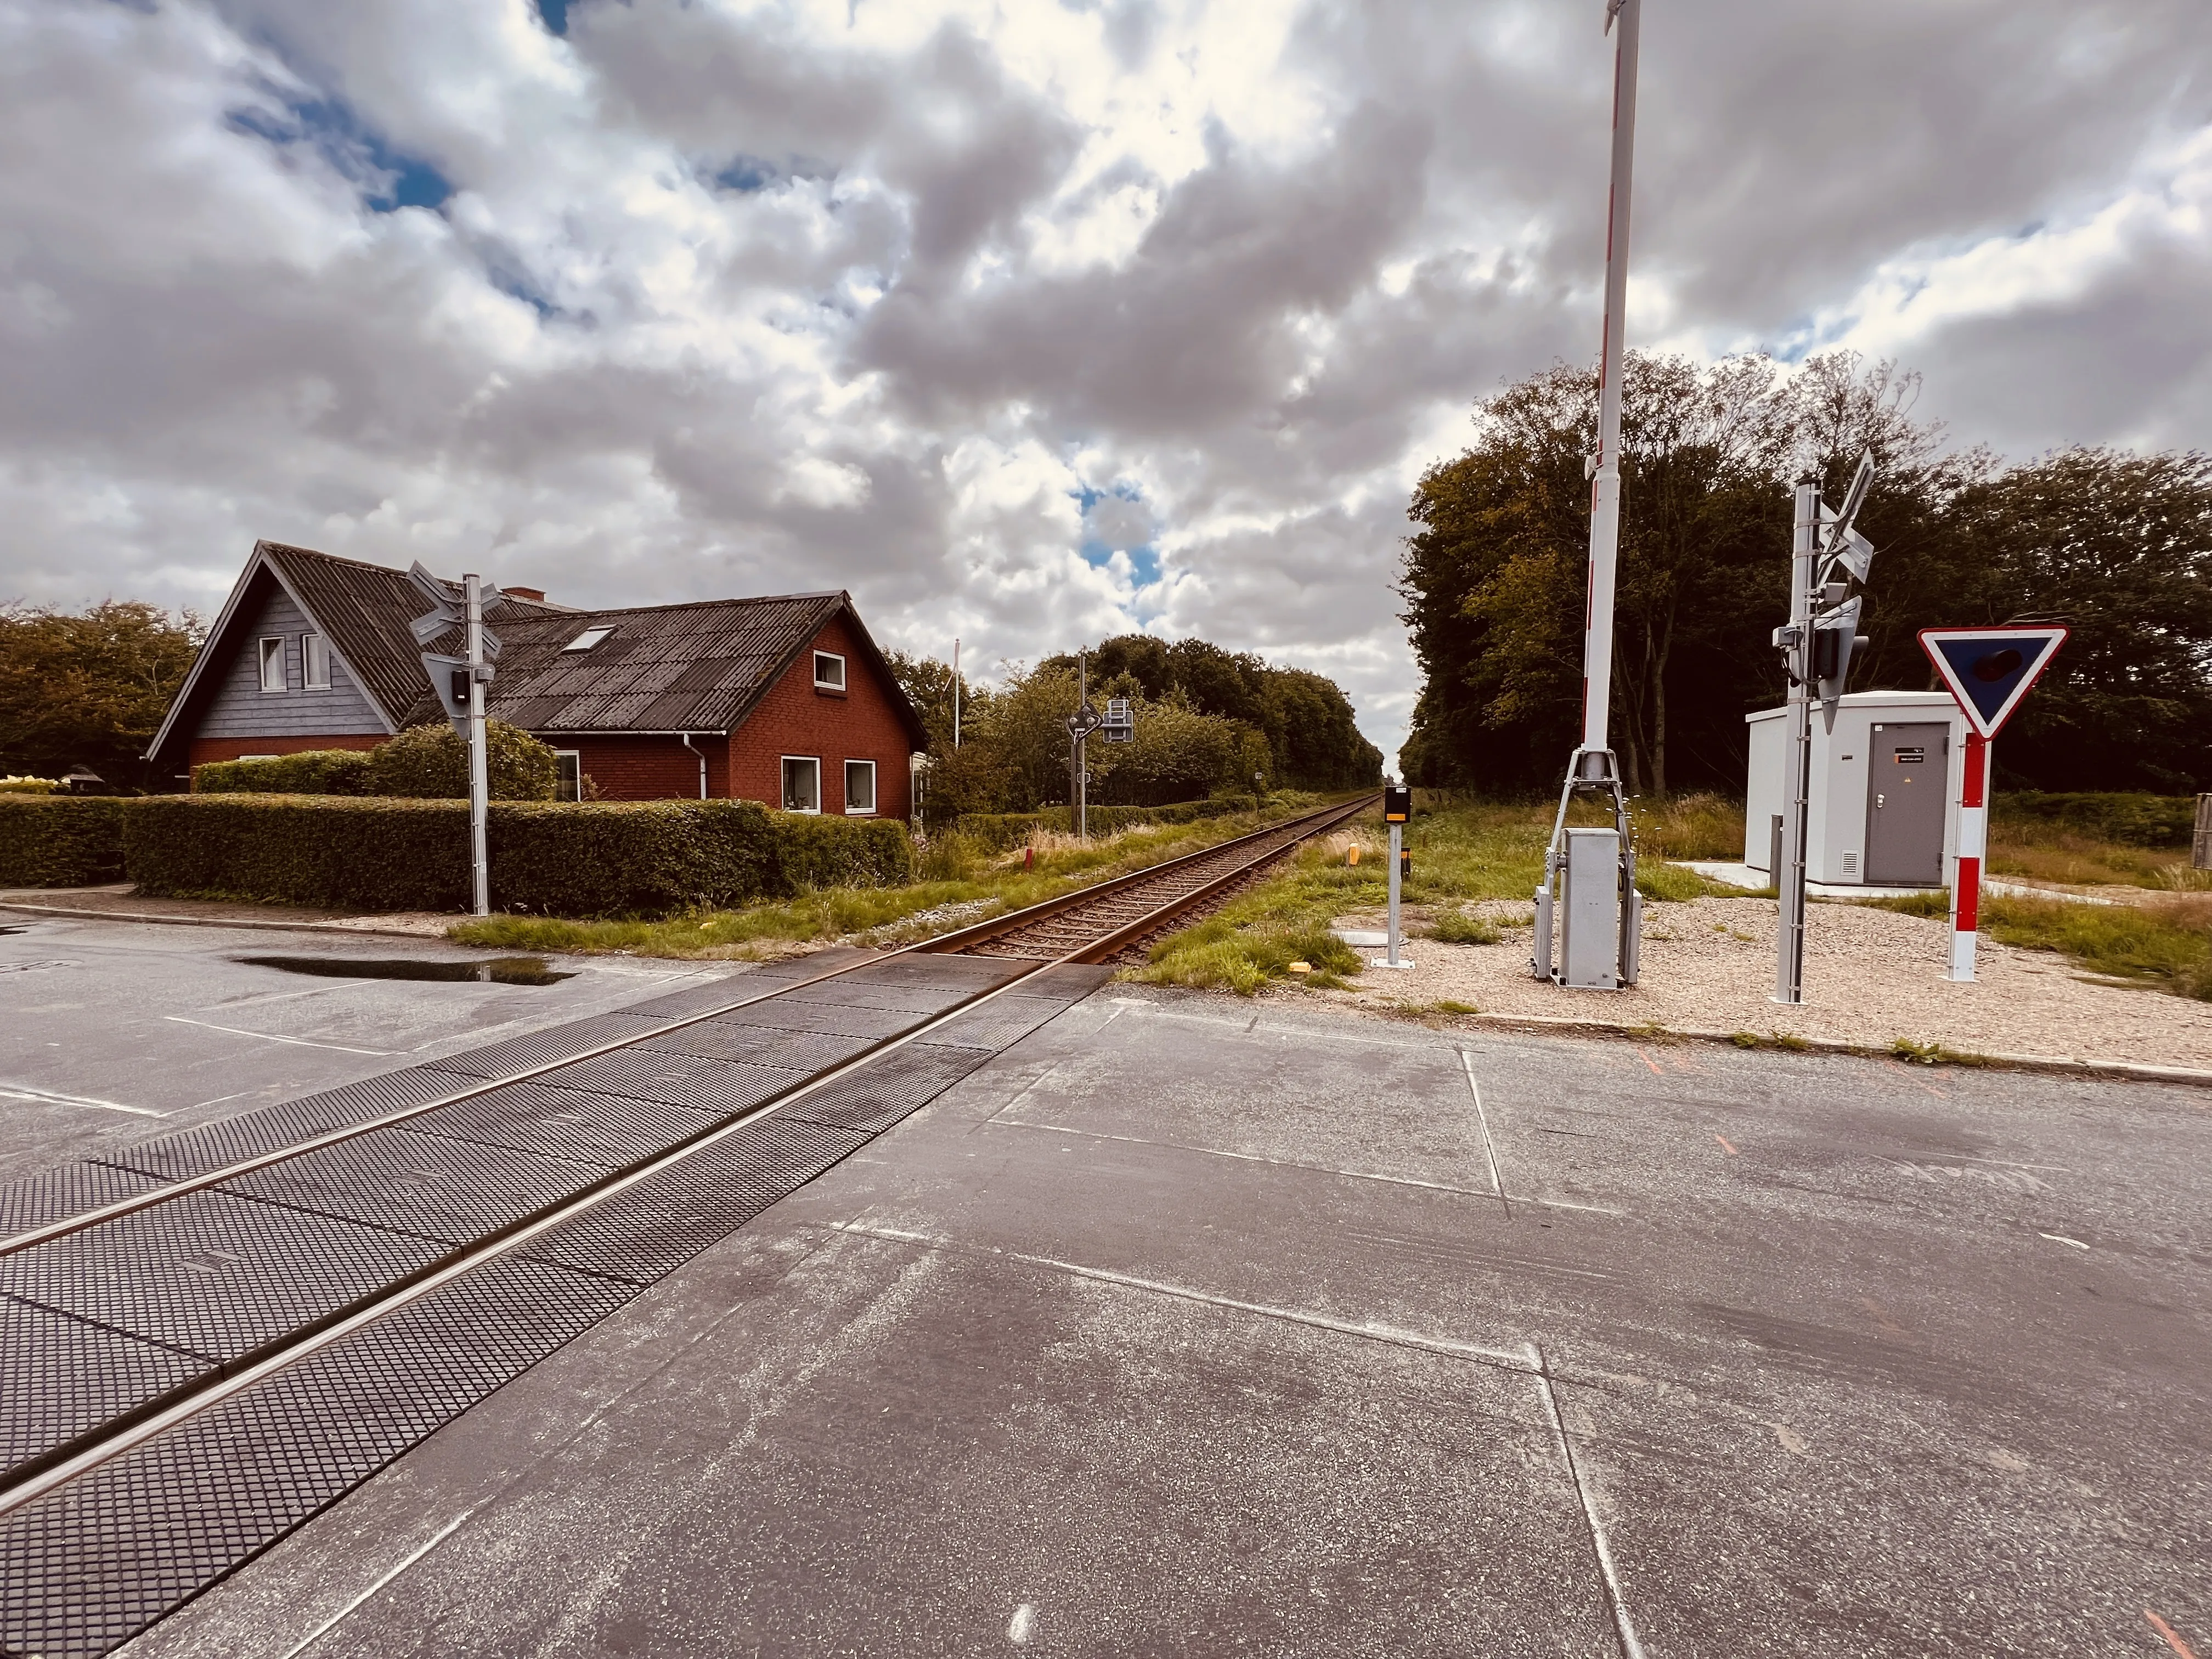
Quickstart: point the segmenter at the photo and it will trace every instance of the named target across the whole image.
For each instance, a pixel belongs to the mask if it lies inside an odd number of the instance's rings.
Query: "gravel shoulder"
[[[1411,971],[1367,970],[1352,989],[1311,994],[1356,1011],[1380,1014],[1448,1000],[1471,1005],[1485,1015],[1583,1020],[1627,1028],[1655,1025],[1683,1031],[1748,1032],[1885,1047],[1899,1038],[1973,1053],[2212,1069],[2212,1004],[2087,978],[2062,957],[1980,940],[1975,982],[1947,980],[1948,923],[1844,902],[1808,907],[1803,1005],[1794,1009],[1772,1003],[1776,909],[1772,900],[1707,897],[1645,906],[1641,984],[1614,993],[1568,990],[1534,981],[1528,971],[1532,935],[1526,903],[1468,906],[1504,929],[1495,945],[1455,945],[1421,938],[1410,942]],[[1381,927],[1379,912],[1340,917],[1341,927]]]

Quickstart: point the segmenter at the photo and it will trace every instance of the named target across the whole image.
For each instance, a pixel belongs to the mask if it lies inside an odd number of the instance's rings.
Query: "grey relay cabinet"
[[[1965,734],[1964,720],[1948,692],[1868,691],[1844,696],[1831,733],[1817,716],[1813,720],[1806,872],[1808,880],[1826,884],[1937,888],[1949,884],[1956,849]],[[1776,708],[1747,715],[1749,754],[1744,863],[1771,878],[1789,791],[1784,776],[1786,708]]]

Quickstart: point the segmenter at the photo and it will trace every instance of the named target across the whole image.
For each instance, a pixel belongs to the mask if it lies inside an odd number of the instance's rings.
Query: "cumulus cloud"
[[[70,604],[110,593],[210,606],[259,535],[399,564],[417,556],[604,603],[847,586],[888,641],[982,661],[1031,659],[1111,630],[1195,633],[1336,675],[1387,751],[1418,689],[1390,591],[1411,483],[1463,441],[1472,398],[1595,343],[1611,60],[1598,0],[1070,0],[1007,8],[975,0],[399,0],[370,8],[280,0],[0,1],[0,593]],[[2196,0],[1869,0],[1850,8],[1672,0],[1647,16],[1631,340],[1698,353],[1851,345],[1925,370],[1924,410],[2018,454],[2084,439],[2166,446],[2212,441],[2212,15]]]

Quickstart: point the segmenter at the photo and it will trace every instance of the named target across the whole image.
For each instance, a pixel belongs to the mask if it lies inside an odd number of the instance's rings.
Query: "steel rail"
[[[1279,822],[1243,836],[1055,897],[929,939],[913,948],[932,953],[957,953],[1021,927],[1122,892],[1224,854],[1249,842],[1299,828],[1301,840],[1328,826],[1321,820],[1339,821],[1372,804],[1379,796],[1364,794],[1352,803],[1341,803]]]
[[[23,1472],[0,1496],[0,1518],[22,1508],[359,1331],[405,1308],[787,1107],[854,1073],[1055,968],[1095,963],[1269,861],[1318,830],[1366,808],[1365,799],[1304,817],[1206,851],[1214,853],[1307,824],[1297,834],[1255,852],[1220,875],[1055,959],[1005,958],[1015,969],[1007,980],[963,1000],[770,1099],[702,1127],[686,1140],[643,1158],[496,1230],[237,1359],[183,1394],[112,1419],[71,1443],[80,1449],[18,1466]],[[793,989],[920,950],[908,947],[778,989]],[[1188,866],[1188,859],[1138,874]],[[674,1030],[712,1015],[672,1022]],[[1071,908],[1054,902],[1054,915]],[[306,1148],[283,1149],[287,1157]]]
[[[919,941],[808,977],[759,988],[697,1014],[683,1016],[590,1048],[435,1097],[236,1161],[216,1170],[178,1180],[0,1238],[0,1257],[19,1252],[331,1146],[389,1127],[566,1066],[587,1061],[792,991],[912,954],[957,952],[969,940],[1012,928],[1157,877],[1339,809],[1324,809],[952,933]]]

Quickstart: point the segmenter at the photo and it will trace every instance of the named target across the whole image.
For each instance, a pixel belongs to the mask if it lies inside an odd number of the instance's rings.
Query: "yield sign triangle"
[[[1985,738],[1993,738],[2011,715],[2068,635],[2064,626],[1921,629],[1918,639],[1973,729]]]

